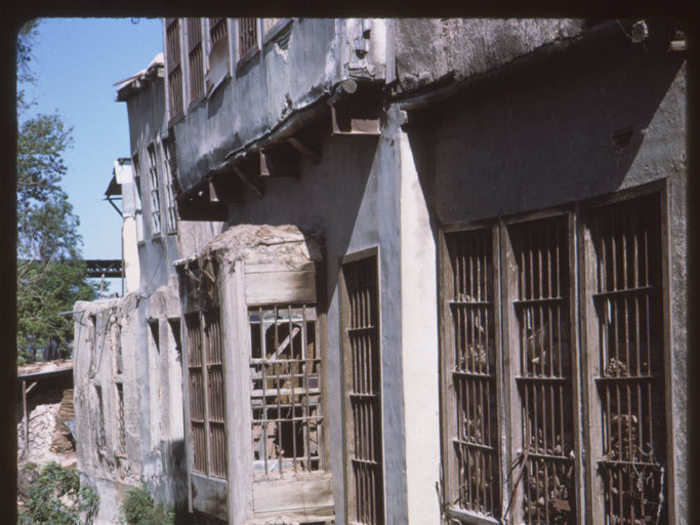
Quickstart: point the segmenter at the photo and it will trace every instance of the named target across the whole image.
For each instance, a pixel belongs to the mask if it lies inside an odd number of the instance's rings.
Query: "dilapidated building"
[[[250,525],[268,523],[452,524],[463,523],[687,523],[686,358],[686,94],[685,43],[682,24],[672,19],[601,20],[164,18],[164,57],[119,87],[119,99],[128,103],[135,185],[141,193],[140,292],[142,302],[130,344],[136,362],[139,406],[131,416],[142,440],[133,458],[155,458],[164,487],[157,497],[183,507],[183,517]],[[88,367],[76,360],[76,407]],[[99,337],[82,351],[86,363],[100,346]],[[162,443],[180,443],[177,462]],[[153,352],[153,326],[162,345]],[[153,430],[156,421],[171,421],[158,433]],[[95,467],[86,477],[106,475]]]

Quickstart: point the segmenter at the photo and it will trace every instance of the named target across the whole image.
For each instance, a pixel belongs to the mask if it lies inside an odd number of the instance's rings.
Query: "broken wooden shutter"
[[[345,379],[350,419],[346,423],[348,430],[346,440],[348,444],[348,470],[350,477],[348,491],[350,521],[368,525],[380,525],[384,523],[381,391],[379,328],[379,300],[378,293],[377,256],[373,256],[345,264],[343,270],[345,293],[343,318],[345,345]]]
[[[496,346],[493,244],[491,229],[447,233],[445,236],[449,262],[444,284],[445,311],[449,318],[447,325],[449,344],[444,348],[446,369],[445,389],[451,393],[446,416],[447,440],[445,453],[448,459],[447,496],[450,506],[490,516],[500,516],[500,459],[499,448],[497,384],[498,355]]]
[[[517,387],[519,407],[512,406],[512,430],[515,436],[513,447],[514,460],[522,465],[523,471],[520,486],[514,488],[519,495],[512,511],[516,520],[528,523],[568,523],[576,517],[576,497],[575,440],[576,408],[573,395],[574,370],[571,351],[575,348],[572,338],[570,268],[568,215],[551,218],[509,225],[508,232],[512,246],[511,261],[506,271],[516,273],[508,275],[513,316],[510,323],[511,367]]]
[[[170,118],[171,120],[181,115],[183,111],[182,76],[180,49],[180,30],[178,18],[167,18],[166,23],[167,61],[167,67],[168,89]]]
[[[593,494],[598,508],[604,507],[601,523],[658,523],[663,514],[666,418],[664,407],[664,319],[662,297],[663,288],[660,201],[658,193],[596,209],[591,214],[590,229],[595,259],[591,262],[595,277],[591,284],[596,328],[589,335],[592,360],[596,360],[595,380],[602,426],[596,440],[593,452],[603,494],[602,503],[599,494]]]
[[[199,99],[204,93],[204,67],[202,45],[202,37],[201,18],[187,18],[188,30],[189,87],[190,103]]]

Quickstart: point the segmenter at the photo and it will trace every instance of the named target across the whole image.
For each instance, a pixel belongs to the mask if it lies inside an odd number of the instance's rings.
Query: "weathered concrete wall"
[[[557,58],[524,71],[482,82],[431,112],[435,119],[421,131],[411,132],[412,146],[418,157],[417,164],[424,186],[431,194],[431,206],[438,222],[447,224],[537,209],[600,195],[669,176],[683,168],[685,161],[685,78],[682,56],[667,53],[664,43],[632,44],[621,34],[573,49]],[[632,130],[630,142],[620,147],[616,145],[615,134]]]
[[[585,43],[575,43],[566,51],[544,63],[484,80],[443,103],[442,110],[434,106],[424,120],[417,112],[409,115],[409,134],[414,158],[431,217],[436,226],[458,224],[558,206],[663,179],[669,181],[669,282],[671,347],[670,370],[666,370],[666,387],[671,399],[667,406],[669,449],[668,465],[673,460],[675,487],[669,504],[679,524],[687,522],[687,441],[686,434],[687,382],[686,313],[687,238],[685,200],[686,176],[686,76],[684,56],[668,52],[663,27],[650,26],[650,39],[643,44],[632,44],[622,32]],[[629,131],[629,141],[619,141]]]
[[[211,96],[187,110],[186,118],[175,125],[180,184],[185,191],[199,182],[208,171],[224,161],[224,155],[263,135],[288,117],[291,113],[312,103],[337,83],[351,75],[367,78],[382,78],[384,74],[383,54],[384,46],[384,22],[380,20],[351,19],[347,20],[294,18],[286,30],[264,44],[262,50],[238,69],[235,58],[233,76],[216,90]],[[233,57],[237,56],[236,42],[230,50]]]
[[[319,164],[303,159],[300,179],[274,179],[268,181],[265,197],[261,200],[251,194],[230,208],[230,223],[275,224],[294,224],[304,230],[320,233],[325,241],[325,262],[326,294],[329,301],[327,315],[327,359],[325,365],[328,400],[326,426],[330,447],[330,466],[333,476],[336,523],[346,523],[344,476],[342,402],[342,359],[340,353],[338,280],[341,256],[379,245],[379,274],[381,294],[380,308],[382,368],[384,467],[387,523],[407,523],[406,472],[404,449],[404,397],[402,353],[402,302],[400,228],[400,156],[397,143],[398,126],[395,115],[390,115],[381,137],[363,136],[328,137],[323,146],[323,154]]]
[[[156,499],[172,506],[182,506],[184,485],[181,383],[181,366],[168,319],[179,317],[179,302],[173,289],[162,288],[148,298],[135,294],[118,299],[76,303],[74,363],[77,456],[79,469],[87,483],[95,487],[101,499],[98,523],[116,523],[119,515],[119,505],[128,487],[146,483]],[[120,451],[119,440],[117,383],[123,384],[126,451]],[[100,408],[96,386],[101,388],[103,405],[104,437],[100,442]],[[147,320],[157,321],[159,337],[156,345]],[[121,341],[122,373],[117,371],[117,346]],[[91,315],[95,318],[95,336],[91,325]]]
[[[543,46],[573,38],[581,34],[584,21],[575,19],[420,19],[406,18],[392,20],[393,33],[392,38],[395,51],[395,69],[398,82],[397,90],[406,92],[427,86],[451,73],[457,80],[485,73],[504,65]]]

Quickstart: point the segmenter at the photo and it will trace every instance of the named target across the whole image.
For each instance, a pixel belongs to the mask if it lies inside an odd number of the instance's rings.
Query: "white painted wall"
[[[438,331],[437,307],[436,252],[435,241],[431,232],[428,209],[418,177],[407,135],[399,130],[400,165],[401,169],[401,221],[402,347],[405,424],[407,497],[409,525],[439,524],[440,510],[436,484],[439,479],[440,451],[439,430]]]

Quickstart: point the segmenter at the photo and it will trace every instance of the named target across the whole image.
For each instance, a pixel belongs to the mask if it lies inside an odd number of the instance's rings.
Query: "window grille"
[[[591,232],[595,254],[595,285],[593,299],[597,315],[598,334],[597,339],[600,376],[595,378],[602,414],[601,452],[597,467],[604,486],[605,524],[657,522],[663,491],[663,466],[665,462],[665,420],[663,378],[663,317],[661,299],[662,283],[660,225],[660,209],[658,194],[595,210],[592,215]]]
[[[165,189],[165,204],[166,210],[165,221],[165,225],[167,233],[175,233],[177,230],[177,211],[175,197],[175,191],[173,185],[173,177],[175,177],[175,158],[174,154],[175,140],[171,138],[163,141],[161,146],[163,151],[163,168],[165,176],[163,182]]]
[[[451,503],[463,509],[496,517],[500,508],[498,433],[497,425],[496,364],[497,350],[495,344],[492,240],[490,230],[451,233],[446,235],[449,254],[453,294],[449,299],[453,347],[447,357],[454,394],[455,413],[449,414],[451,431],[449,438],[454,449],[454,465],[450,467],[455,474],[456,486],[450,489]]]
[[[214,308],[206,311],[190,313],[185,316],[187,335],[190,411],[190,419],[193,455],[193,470],[205,475],[226,479],[226,448],[225,443],[223,349],[218,308]]]
[[[152,234],[157,235],[161,233],[160,200],[158,174],[155,148],[153,144],[148,146],[149,165],[151,204],[152,226],[153,229]]]
[[[123,365],[122,348],[121,335],[122,329],[120,323],[115,321],[113,330],[114,330],[115,357],[115,366],[117,375],[123,373]]]
[[[133,176],[135,191],[135,215],[137,234],[137,242],[140,242],[144,240],[142,208],[142,199],[140,158],[138,153],[134,153],[132,157],[133,163]]]
[[[568,523],[575,515],[576,498],[574,460],[574,412],[572,384],[568,238],[568,218],[564,216],[509,226],[509,231],[517,272],[516,292],[513,302],[518,334],[511,334],[511,340],[517,339],[513,361],[517,375],[515,379],[520,397],[522,460],[524,464],[522,480],[523,488],[523,519],[528,523]]]
[[[177,173],[176,169],[175,146],[175,142],[173,137],[162,142],[162,148],[164,161],[165,178],[164,182],[166,191],[165,192],[167,213],[166,218],[166,223],[167,233],[175,233],[177,229],[177,213],[176,200],[174,186]]]
[[[347,297],[348,310],[345,319],[345,336],[348,343],[350,372],[348,383],[352,441],[349,445],[349,457],[354,495],[350,505],[351,519],[358,523],[370,525],[381,525],[384,521],[381,408],[381,389],[377,268],[377,257],[373,256],[362,260],[346,263],[343,268]]]
[[[167,62],[168,89],[170,118],[172,119],[177,117],[183,113],[182,82],[182,74],[180,50],[180,36],[179,19],[175,18],[166,19]]]
[[[239,60],[245,58],[247,54],[258,47],[257,22],[257,18],[238,18],[239,38]]]
[[[322,469],[321,458],[322,426],[323,417],[321,403],[321,360],[316,337],[317,329],[315,307],[308,305],[293,305],[289,304],[252,308],[248,311],[251,334],[251,382],[253,464],[256,477],[282,476],[283,472],[305,472],[316,471]]]
[[[189,83],[190,101],[196,101],[204,94],[204,69],[202,45],[202,39],[201,18],[187,18],[188,30],[188,46],[189,68]]]
[[[212,46],[214,46],[218,42],[227,38],[227,29],[226,18],[220,17],[218,18],[209,18],[210,35]]]
[[[118,454],[122,455],[126,455],[126,431],[125,424],[124,401],[123,383],[116,383],[117,400],[118,410],[117,418],[118,430]]]

